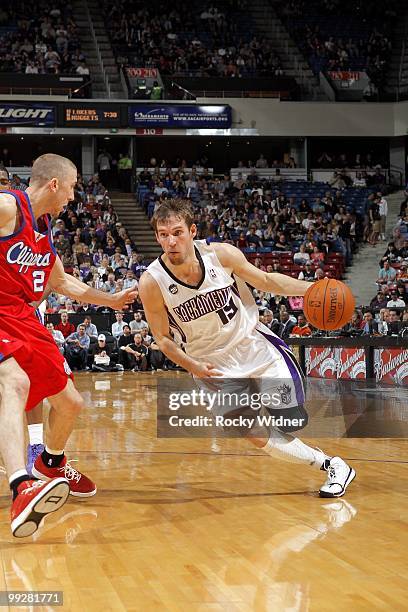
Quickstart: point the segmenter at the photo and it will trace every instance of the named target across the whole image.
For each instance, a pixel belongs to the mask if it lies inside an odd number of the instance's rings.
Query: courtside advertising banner
[[[337,378],[342,379],[349,379],[353,380],[358,379],[366,379],[366,373],[365,348],[346,348],[338,348],[337,351],[338,362],[337,369]]]
[[[21,104],[0,102],[0,126],[54,126],[56,118],[55,106],[44,103],[29,103]]]
[[[402,386],[408,386],[408,349],[388,348],[374,349],[374,365],[376,381],[379,382]]]
[[[157,105],[147,104],[134,104],[129,106],[128,111],[129,127],[137,127],[188,128],[224,128],[226,129],[231,127],[231,107],[227,105],[196,105],[190,104],[180,105],[166,105],[162,103]]]
[[[305,357],[306,375],[312,377],[336,379],[337,377],[337,360],[334,347],[305,347]]]

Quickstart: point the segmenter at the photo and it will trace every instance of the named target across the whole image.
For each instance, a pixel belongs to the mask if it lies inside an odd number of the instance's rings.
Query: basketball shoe
[[[32,469],[36,459],[43,452],[45,448],[43,444],[28,444],[27,449],[27,460],[26,467],[28,475],[32,475]]]
[[[67,500],[69,495],[70,490],[68,481],[62,477],[50,479],[48,483],[40,480],[27,480],[20,483],[17,488],[18,493],[11,506],[11,526],[12,534],[16,537],[24,537],[32,535],[38,528],[44,516],[61,508]]]
[[[41,454],[36,460],[33,467],[32,472],[35,477],[44,480],[49,480],[58,477],[63,477],[69,482],[70,490],[70,494],[77,497],[89,497],[95,495],[97,489],[95,484],[86,476],[71,466],[65,455],[61,463],[58,467],[50,467],[45,464]]]
[[[320,489],[319,492],[320,497],[328,498],[339,497],[343,496],[349,484],[352,482],[356,475],[355,470],[349,466],[346,462],[336,455],[335,457],[326,459],[321,469],[327,471],[327,477],[326,481]]]

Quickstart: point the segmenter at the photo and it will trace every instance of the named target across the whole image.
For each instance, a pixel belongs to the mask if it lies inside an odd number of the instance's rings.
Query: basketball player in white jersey
[[[284,342],[259,322],[257,306],[245,282],[259,290],[285,296],[303,296],[310,284],[279,273],[266,273],[250,264],[240,250],[226,243],[212,243],[208,246],[205,241],[194,241],[197,229],[193,221],[193,213],[188,202],[181,200],[168,200],[155,211],[151,222],[164,253],[150,265],[139,281],[139,289],[146,316],[156,343],[165,355],[208,385],[214,380],[214,390],[222,379],[240,379],[264,381],[267,389],[275,379],[285,382],[280,389],[284,398],[284,407],[292,417],[300,417],[301,426],[285,428],[261,428],[259,432],[245,432],[249,440],[268,454],[293,463],[307,463],[327,472],[327,478],[319,493],[321,497],[340,497],[354,478],[356,472],[339,457],[330,457],[320,450],[308,446],[287,432],[300,429],[307,424],[302,376],[296,361]],[[217,406],[214,411],[225,416],[230,408]],[[239,412],[254,411],[249,407],[233,411],[234,416]]]

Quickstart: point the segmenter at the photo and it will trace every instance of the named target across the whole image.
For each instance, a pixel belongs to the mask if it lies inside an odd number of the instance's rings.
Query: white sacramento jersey
[[[293,359],[284,342],[276,336],[265,326],[259,323],[258,309],[252,295],[245,282],[232,274],[232,270],[222,266],[212,246],[206,244],[205,240],[194,241],[196,254],[202,270],[202,279],[196,286],[189,285],[176,278],[160,257],[151,264],[147,270],[159,285],[167,309],[170,329],[176,342],[192,357],[210,362],[227,377],[262,376],[268,369],[268,375],[284,378],[299,376],[297,369],[292,371],[291,363]]]

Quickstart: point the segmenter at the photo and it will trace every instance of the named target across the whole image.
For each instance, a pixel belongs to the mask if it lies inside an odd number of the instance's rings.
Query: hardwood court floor
[[[315,493],[325,476],[312,468],[275,461],[241,440],[183,439],[156,439],[155,418],[155,374],[83,374],[75,377],[88,406],[79,419],[69,445],[69,458],[79,460],[78,466],[96,480],[99,489],[96,496],[87,500],[70,499],[62,510],[46,518],[44,525],[33,537],[17,541],[10,536],[8,487],[5,477],[0,480],[0,590],[63,590],[65,610],[92,612],[101,611],[277,611],[407,610],[407,499],[408,477],[407,444],[405,439],[357,438],[309,440],[332,453],[338,453],[351,460],[358,474],[346,497],[340,500],[320,500]],[[46,607],[34,610],[57,610],[62,608]]]

